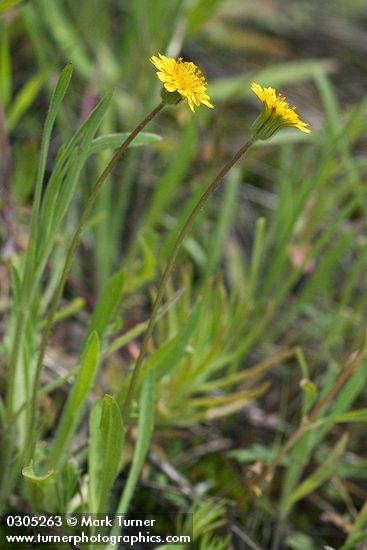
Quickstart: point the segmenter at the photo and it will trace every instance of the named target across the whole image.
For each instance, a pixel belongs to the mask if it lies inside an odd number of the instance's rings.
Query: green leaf
[[[104,352],[103,356],[107,357],[121,348],[127,345],[128,343],[137,338],[144,333],[148,325],[149,320],[139,323],[129,330],[114,340],[113,341]],[[157,321],[161,319],[177,301],[179,297],[182,293],[182,291],[180,291],[175,294],[173,298],[164,304],[160,309],[157,316]]]
[[[77,297],[69,302],[65,307],[59,309],[55,315],[53,323],[55,324],[70,317],[74,315],[79,311],[83,309],[85,305],[85,300],[81,298]]]
[[[35,336],[36,325],[33,324],[30,316],[32,313],[31,300],[39,290],[35,273],[36,267],[36,248],[38,244],[39,226],[40,226],[39,211],[42,193],[43,183],[47,157],[52,129],[61,103],[69,83],[71,77],[72,67],[68,65],[62,72],[55,88],[50,104],[43,131],[41,149],[33,203],[28,244],[26,255],[24,260],[23,267],[21,287],[19,291],[18,317],[16,333],[17,333],[17,345],[14,349],[15,353],[15,358],[12,373],[12,377],[19,382],[24,382],[30,374],[30,370],[25,370],[25,375],[19,372],[20,364],[18,357],[20,357],[29,351],[32,340]],[[21,400],[23,395],[23,387],[18,387],[18,406],[22,406]],[[32,336],[24,338],[28,321],[28,326],[33,328]],[[36,298],[33,303],[33,309],[39,307]],[[17,370],[17,363],[19,366]]]
[[[38,94],[45,80],[45,74],[39,74],[30,79],[23,87],[15,98],[13,103],[10,108],[7,117],[7,128],[10,133],[21,118],[30,107]]]
[[[117,514],[123,514],[127,512],[134,491],[149,447],[154,425],[154,412],[155,390],[155,371],[150,371],[144,379],[140,400],[140,407],[138,425],[138,434],[132,463],[124,490],[117,508]]]
[[[4,22],[0,21],[0,99],[5,110],[10,100],[11,94],[12,83],[11,74],[11,66],[9,44],[8,30],[7,26]]]
[[[101,444],[100,424],[102,405],[102,399],[99,399],[94,403],[90,414],[89,423],[88,461],[88,472],[89,476],[88,491],[88,511],[91,513],[97,513],[98,507],[99,484],[102,466],[104,458],[104,451]]]
[[[353,422],[367,422],[367,409],[360,409],[346,412],[341,414],[336,414],[328,416],[317,421],[309,426],[309,429],[312,430],[328,424],[346,423]]]
[[[43,20],[43,24],[51,31],[63,58],[70,59],[77,69],[80,74],[88,80],[92,78],[93,69],[82,34],[77,29],[72,19],[67,15],[68,11],[65,8],[63,3],[40,0],[37,3],[37,15]]]
[[[87,335],[94,331],[96,331],[100,339],[103,337],[109,323],[113,317],[114,313],[118,307],[122,296],[124,279],[124,274],[123,270],[121,270],[113,275],[107,283],[98,300],[93,313],[91,317],[87,331]]]
[[[367,503],[365,503],[359,513],[354,523],[351,531],[349,534],[345,543],[339,550],[354,550],[360,542],[367,540],[367,532],[365,527],[367,523]]]
[[[341,120],[337,98],[332,85],[330,81],[324,73],[320,72],[315,75],[315,81],[319,91],[323,104],[323,106],[326,117],[327,130],[326,135],[329,139],[334,139],[341,129]]]
[[[37,165],[37,158],[38,152],[36,140],[31,140],[24,143],[18,144],[15,150],[14,167],[11,191],[13,201],[20,205],[24,205],[30,197],[34,188]],[[27,174],[26,178],[23,176]]]
[[[364,390],[367,379],[367,371],[366,364],[362,363],[355,371],[353,374],[345,384],[334,400],[330,411],[332,415],[339,415],[347,412],[358,395]]]
[[[350,541],[338,549],[339,550],[350,550],[363,549],[363,546],[360,546],[360,543],[366,542],[367,538],[367,531],[363,531],[356,535],[350,539]],[[325,547],[325,550],[335,550],[329,547]]]
[[[130,135],[129,131],[124,133],[119,133],[109,134],[98,137],[93,140],[91,146],[90,151],[90,155],[101,151],[113,149],[118,149],[121,145]],[[129,146],[129,148],[142,146],[154,144],[162,140],[162,137],[156,134],[152,133],[144,132],[140,132]]]
[[[49,458],[49,464],[50,468],[57,468],[62,461],[68,449],[71,440],[77,428],[83,414],[87,398],[93,384],[98,364],[99,346],[97,333],[93,332],[88,340],[85,351],[81,360],[80,368],[64,408],[54,441]]]
[[[53,470],[48,471],[46,474],[42,475],[37,475],[34,471],[32,462],[30,465],[25,467],[22,469],[22,473],[23,477],[27,479],[29,481],[36,483],[49,482],[52,478],[54,474]]]
[[[97,508],[96,512],[101,513],[107,512],[107,501],[109,492],[118,473],[124,437],[124,429],[120,410],[115,400],[110,395],[105,395],[102,402],[101,414],[99,430],[100,430],[100,441],[103,451],[103,461],[99,479],[97,497]]]
[[[193,8],[191,8],[187,15],[187,25],[189,33],[193,33],[194,32],[211,17],[214,10],[221,0],[197,0],[194,4]]]
[[[344,454],[349,436],[345,433],[339,440],[327,457],[313,474],[312,474],[301,483],[288,498],[285,504],[285,509],[289,509],[298,501],[314,491],[334,474],[336,465],[342,455]]]
[[[54,223],[57,226],[61,221],[68,208],[77,184],[80,178],[80,174],[83,167],[88,158],[92,140],[108,108],[113,95],[112,93],[107,93],[102,99],[87,119],[87,123],[84,127],[84,132],[81,138],[79,146],[75,149],[68,176],[61,187],[57,197],[57,202],[56,207],[53,213]]]
[[[42,203],[41,224],[41,235],[42,239],[38,259],[39,269],[42,269],[53,246],[56,233],[72,199],[82,169],[88,157],[91,142],[104,116],[112,98],[112,94],[106,94],[98,104],[65,147],[62,147],[56,160],[55,168],[49,181],[47,187]]]
[[[145,364],[140,373],[138,385],[139,385],[148,371],[155,369],[158,380],[168,373],[177,366],[182,357],[185,355],[187,346],[190,338],[193,334],[198,324],[202,310],[200,300],[199,300],[188,317],[184,325],[180,330],[178,334],[170,340],[162,345],[150,356],[146,359]],[[120,389],[118,395],[118,403],[123,404],[131,378],[131,373]]]
[[[19,305],[20,301],[21,287],[21,276],[19,272],[19,268],[15,265],[12,265],[11,268],[10,273],[11,277],[12,299],[12,306],[15,310]]]
[[[157,261],[154,251],[147,241],[141,235],[137,239],[141,249],[142,256],[141,264],[138,271],[127,278],[126,285],[126,292],[133,293],[134,291],[152,278],[154,274]]]
[[[40,221],[39,218],[39,212],[41,201],[42,189],[51,134],[60,106],[69,85],[72,74],[72,65],[68,64],[61,73],[53,93],[43,131],[42,142],[38,167],[35,188],[35,194],[33,203],[29,244],[27,252],[26,265],[24,275],[24,285],[34,285],[34,269],[36,245],[38,238]]]
[[[179,363],[179,362],[186,353],[189,342],[198,326],[199,321],[203,312],[202,303],[199,299],[176,336],[159,347],[146,361],[146,369],[156,369],[158,380],[173,370]]]
[[[235,459],[240,463],[252,463],[258,461],[270,464],[273,459],[275,458],[279,451],[279,446],[271,446],[271,447],[259,444],[256,444],[251,447],[247,449],[245,448],[235,449],[227,453],[228,456]],[[289,461],[288,457],[284,457],[281,464],[286,465]]]
[[[286,543],[289,548],[293,550],[318,550],[314,544],[311,538],[303,533],[296,532],[286,538]]]

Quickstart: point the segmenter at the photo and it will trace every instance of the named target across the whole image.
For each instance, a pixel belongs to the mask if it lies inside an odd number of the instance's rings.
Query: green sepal
[[[165,87],[163,86],[161,90],[161,96],[163,103],[171,105],[173,105],[177,104],[183,100],[182,96],[177,91],[171,92],[167,91]]]

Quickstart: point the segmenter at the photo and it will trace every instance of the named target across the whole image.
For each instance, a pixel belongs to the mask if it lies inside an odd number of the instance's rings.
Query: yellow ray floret
[[[277,94],[275,89],[271,87],[265,88],[256,83],[252,83],[251,90],[256,94],[258,98],[263,104],[263,111],[261,115],[262,123],[262,127],[266,126],[274,132],[281,127],[293,127],[305,133],[310,133],[307,123],[303,122],[295,111],[296,107],[290,107],[283,95]]]
[[[201,103],[210,108],[214,108],[210,102],[210,98],[207,92],[207,84],[205,78],[196,65],[192,62],[183,61],[182,58],[175,59],[169,58],[159,54],[159,57],[153,56],[150,59],[154,66],[158,69],[157,76],[163,83],[164,88],[169,92],[178,92],[182,98],[186,99],[191,110],[194,111]]]

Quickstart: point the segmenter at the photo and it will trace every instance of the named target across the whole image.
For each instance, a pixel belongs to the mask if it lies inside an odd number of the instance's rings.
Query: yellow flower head
[[[295,111],[296,107],[290,107],[286,101],[285,97],[280,94],[277,95],[275,89],[271,87],[263,88],[258,84],[252,82],[251,89],[263,104],[263,110],[261,114],[255,122],[252,128],[253,139],[267,139],[277,131],[280,127],[293,127],[305,133],[310,133],[307,123],[303,122],[299,117]]]
[[[162,94],[163,99],[170,103],[178,103],[182,98],[186,99],[191,110],[194,111],[196,106],[203,104],[212,109],[213,105],[209,102],[210,98],[207,93],[207,84],[205,78],[196,65],[192,62],[186,62],[179,58],[176,60],[159,54],[159,57],[153,56],[150,59],[154,66],[158,69],[157,76],[163,83],[164,91],[169,92]]]

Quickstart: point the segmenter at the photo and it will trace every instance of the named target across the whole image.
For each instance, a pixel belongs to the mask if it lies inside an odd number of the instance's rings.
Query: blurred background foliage
[[[158,382],[155,401],[156,427],[140,485],[132,498],[131,509],[159,514],[173,507],[193,507],[198,524],[213,505],[213,522],[197,530],[197,548],[318,549],[325,545],[346,550],[361,542],[366,521],[366,436],[363,423],[332,424],[302,437],[282,462],[268,491],[256,496],[251,492],[249,479],[260,463],[269,463],[315,400],[322,396],[359,345],[365,323],[367,302],[366,191],[366,49],[367,5],[366,1],[240,0],[155,0],[154,5],[146,0],[0,0],[0,116],[2,199],[1,332],[5,335],[10,302],[9,266],[18,262],[26,246],[40,138],[50,96],[59,72],[70,61],[74,67],[72,83],[59,113],[46,169],[50,176],[59,146],[70,138],[104,93],[116,90],[100,126],[99,136],[129,131],[159,100],[160,85],[148,57],[161,53],[194,61],[204,72],[215,111],[200,109],[194,115],[183,105],[168,109],[147,129],[163,138],[147,146],[131,149],[98,198],[70,275],[47,359],[44,384],[50,384],[43,398],[46,447],[68,390],[65,379],[74,365],[94,309],[112,291],[117,305],[106,313],[101,352],[104,364],[93,394],[112,393],[121,404],[126,391],[128,369],[137,353],[157,281],[177,231],[195,201],[218,168],[245,141],[260,105],[248,89],[252,80],[279,88],[313,129],[309,137],[286,129],[268,142],[257,145],[216,194],[185,243],[163,307],[139,386],[153,370]],[[66,218],[54,241],[40,285],[42,305],[35,327],[41,326],[80,207],[112,152],[95,146],[95,152],[84,168]],[[366,366],[364,357],[327,412],[334,415],[364,407]],[[115,495],[123,488],[136,434],[132,431],[125,444]],[[77,457],[86,438],[82,427],[73,448]],[[74,483],[62,503],[76,497]],[[123,288],[115,278],[122,268]]]

